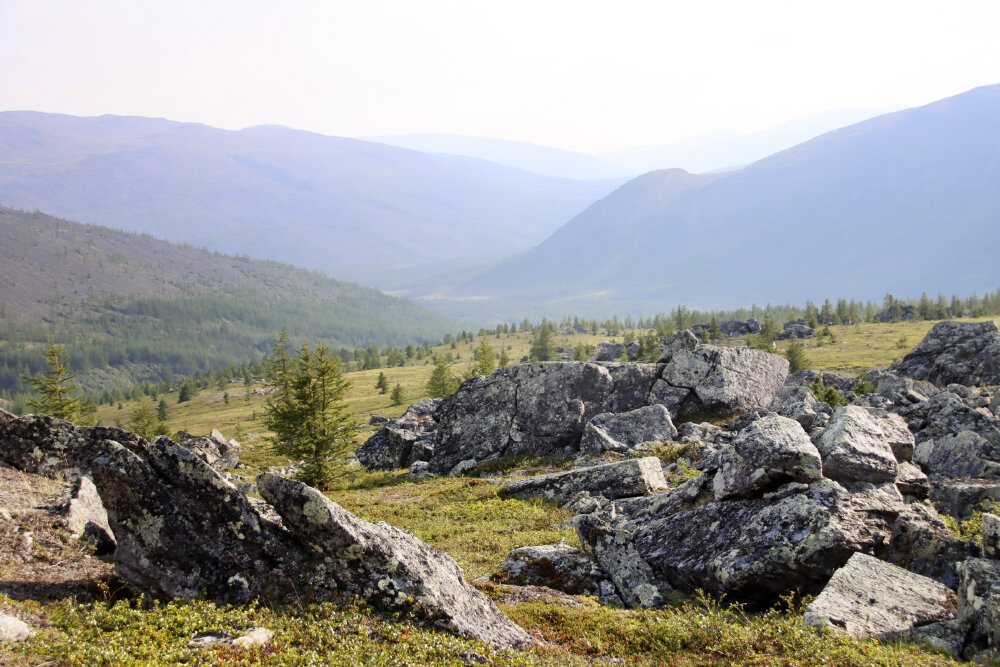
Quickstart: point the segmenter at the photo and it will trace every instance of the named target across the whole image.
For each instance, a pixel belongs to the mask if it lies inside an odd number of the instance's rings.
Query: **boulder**
[[[107,555],[114,552],[116,545],[113,533],[109,525],[107,512],[92,480],[89,476],[83,475],[74,484],[65,508],[65,520],[66,526],[72,537],[89,541],[94,544],[98,555]]]
[[[118,571],[135,589],[153,598],[204,596],[218,602],[243,603],[256,598],[279,602],[335,599],[348,592],[383,608],[429,620],[434,625],[504,647],[527,645],[532,639],[500,613],[487,598],[464,583],[460,569],[450,557],[432,549],[408,533],[383,523],[374,524],[358,519],[304,484],[267,473],[257,479],[258,489],[272,507],[265,512],[225,480],[202,459],[164,436],[154,440],[144,458],[111,441],[103,443],[103,453],[93,461],[94,480],[104,502],[119,546],[114,555]],[[264,517],[273,512],[280,516],[280,523]]]
[[[360,463],[369,469],[382,470],[389,470],[407,467],[418,461],[429,461],[434,449],[433,434],[437,427],[437,422],[434,416],[442,400],[429,398],[418,401],[410,406],[402,416],[396,419],[377,418],[374,414],[369,421],[374,425],[383,426],[354,452]]]
[[[855,552],[844,566],[836,571],[818,597],[807,607],[804,618],[806,624],[843,631],[852,636],[891,639],[910,629],[932,623],[954,620],[956,612],[956,597],[954,592],[942,584],[866,554]]]
[[[924,499],[928,497],[930,493],[930,483],[928,478],[919,467],[914,464],[907,461],[904,461],[898,464],[898,471],[895,483],[902,495],[920,499]]]
[[[597,344],[596,355],[596,361],[617,361],[621,358],[624,345],[622,344],[603,341]]]
[[[722,451],[722,464],[714,478],[714,493],[717,500],[738,496],[749,496],[769,490],[790,482],[816,482],[822,477],[820,454],[798,422],[776,415],[769,415],[754,422],[740,432],[731,446]]]
[[[620,550],[626,541],[634,554],[630,566],[634,572],[648,567],[645,579],[655,585],[690,593],[700,588],[710,593],[765,606],[791,591],[818,592],[836,569],[843,565],[854,552],[882,549],[891,533],[891,517],[854,508],[850,492],[837,483],[825,479],[808,485],[795,481],[763,497],[705,501],[696,479],[665,496],[657,496],[601,530],[586,530],[578,523],[578,532],[584,549],[610,573],[627,604],[631,597],[613,564],[601,552],[611,547]]]
[[[813,394],[809,388],[805,386],[785,383],[777,392],[767,409],[778,414],[795,420],[801,424],[804,429],[809,430],[818,423],[817,419],[819,414],[829,407],[819,401]]]
[[[210,437],[195,436],[183,431],[177,432],[177,443],[193,452],[216,470],[224,470],[234,468],[238,463],[238,456],[237,452],[239,445],[234,441],[236,447],[232,446],[229,441],[218,430],[213,430]]]
[[[935,324],[918,346],[890,367],[891,371],[901,376],[928,381],[938,386],[943,386],[953,383],[970,386],[993,385],[1000,384],[1000,330],[995,322],[963,322],[947,321]]]
[[[613,499],[644,495],[667,486],[659,459],[655,457],[646,457],[573,470],[531,477],[504,484],[497,493],[502,498],[523,498],[541,497],[563,504],[569,503],[584,491]]]
[[[90,470],[91,463],[103,450],[103,442],[108,439],[115,440],[134,452],[144,452],[148,444],[143,438],[122,429],[111,427],[81,426],[42,414],[19,417],[4,412],[0,417],[0,460],[21,471],[56,479],[67,477],[75,479],[82,473]]]
[[[831,479],[848,482],[890,482],[895,480],[898,473],[898,466],[889,441],[880,419],[863,408],[849,405],[840,407],[834,412],[829,424],[816,444],[823,461],[823,474]]]
[[[625,413],[602,413],[590,419],[584,429],[580,445],[580,453],[595,454],[605,451],[625,453],[639,448],[642,444],[652,442],[665,442],[674,439],[678,433],[670,418],[669,412],[662,404],[642,407]]]
[[[799,339],[808,339],[817,337],[814,329],[810,327],[803,321],[789,321],[784,324],[784,331],[775,338],[780,340]]]
[[[988,647],[1000,647],[1000,561],[980,558],[969,558],[957,566],[959,578],[958,589],[958,618],[969,623],[971,629],[966,639],[967,649],[984,649]]]
[[[951,588],[955,587],[958,581],[956,565],[974,554],[975,546],[954,536],[944,523],[934,507],[927,501],[910,501],[904,505],[892,525],[890,542],[884,554],[885,560],[913,572],[933,579]]]
[[[437,413],[438,426],[434,455],[430,462],[432,472],[446,473],[463,460],[481,461],[500,456],[527,454],[542,456],[566,449],[576,450],[586,422],[591,416],[605,412],[614,383],[608,369],[596,363],[570,362],[538,362],[499,369],[489,376],[474,378],[463,383],[457,392],[443,402]]]
[[[925,401],[938,392],[937,388],[930,382],[900,376],[889,371],[877,370],[865,373],[865,379],[876,388],[876,394],[893,404],[902,406],[920,403]]]
[[[468,585],[458,564],[448,555],[430,547],[408,532],[383,522],[373,524],[352,515],[318,491],[301,483],[266,472],[257,480],[261,494],[280,514],[286,527],[306,544],[317,569],[335,580],[340,588],[384,608],[412,611],[431,620],[437,627],[504,647],[523,646],[535,643],[529,635],[500,612],[485,595]]]
[[[833,387],[843,394],[853,390],[858,381],[855,376],[848,374],[829,371],[805,370],[789,375],[785,382],[785,386],[804,386],[808,387],[814,384],[818,378],[825,387]]]
[[[511,551],[505,559],[498,574],[493,578],[507,584],[544,586],[570,594],[592,596],[605,603],[621,605],[621,601],[608,574],[578,549],[563,544],[522,547]]]
[[[1000,501],[1000,481],[996,480],[976,479],[943,479],[937,478],[930,488],[930,498],[934,505],[939,508],[941,512],[962,521],[969,518],[973,512],[979,509],[982,503],[987,500]]]
[[[674,420],[690,421],[695,415],[726,417],[768,405],[784,382],[788,372],[788,361],[783,357],[751,348],[726,348],[709,345],[697,345],[692,350],[689,338],[680,338],[671,344],[660,359],[660,363],[665,363],[660,379],[654,386],[650,395],[650,403],[662,403],[669,409]]]
[[[19,642],[27,640],[35,633],[28,624],[21,620],[7,613],[0,612],[0,642]]]
[[[719,328],[724,336],[732,338],[758,333],[762,327],[756,319],[751,318],[745,321],[724,321],[719,323]]]

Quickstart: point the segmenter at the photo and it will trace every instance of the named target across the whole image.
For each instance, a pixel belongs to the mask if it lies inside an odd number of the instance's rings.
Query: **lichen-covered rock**
[[[402,416],[396,419],[372,418],[381,428],[356,450],[355,454],[361,464],[370,469],[381,470],[389,470],[407,467],[418,461],[428,461],[434,452],[433,435],[437,427],[437,422],[434,416],[442,400],[427,398],[412,404]]]
[[[885,560],[913,572],[933,579],[951,588],[957,585],[956,565],[974,554],[974,545],[954,536],[944,523],[935,508],[927,500],[908,502],[898,514],[891,528],[891,539],[884,556]]]
[[[636,449],[645,443],[670,441],[676,437],[677,431],[670,418],[669,412],[662,404],[642,407],[623,413],[602,413],[591,418],[585,426],[580,445],[580,452],[587,454],[596,454],[606,451],[625,453]]]
[[[934,505],[940,508],[941,513],[952,516],[961,521],[969,518],[973,512],[980,508],[982,502],[987,500],[1000,501],[1000,481],[996,480],[974,479],[935,479],[930,490],[930,498]]]
[[[522,547],[512,550],[506,557],[498,574],[494,578],[502,582],[517,585],[532,585],[543,586],[574,595],[592,596],[607,604],[622,604],[620,599],[608,574],[580,550],[563,544]]]
[[[880,420],[864,408],[849,405],[838,408],[832,416],[829,424],[816,444],[823,459],[823,474],[831,479],[842,481],[886,482],[895,480],[898,472],[896,459]]]
[[[74,484],[65,507],[65,523],[70,535],[77,539],[83,539],[91,542],[99,555],[107,555],[114,552],[116,545],[113,533],[109,525],[107,512],[90,476],[83,475]]]
[[[925,440],[918,445],[915,452],[915,461],[926,469],[931,475],[953,478],[1000,478],[1000,447],[975,432],[966,430],[954,434],[950,434],[931,440]]]
[[[965,646],[965,640],[971,624],[967,620],[953,619],[920,626],[899,634],[898,639],[908,642],[925,644],[936,650],[941,651],[956,657],[961,657]]]
[[[463,460],[481,461],[499,456],[525,454],[546,455],[568,448],[576,450],[586,422],[591,416],[605,412],[615,383],[608,369],[596,363],[566,362],[538,362],[499,369],[489,376],[474,378],[463,383],[457,392],[443,402],[436,414],[438,425],[434,455],[430,462],[432,472],[446,473]]]
[[[81,426],[42,414],[19,417],[4,412],[0,417],[0,460],[21,471],[51,478],[77,478],[80,474],[90,470],[92,460],[103,452],[103,442],[108,439],[115,440],[134,452],[144,452],[148,444],[143,438],[122,429],[111,427]]]
[[[659,362],[666,364],[658,381],[651,392],[651,402],[661,402],[667,406],[675,420],[686,420],[694,415],[717,416],[728,416],[768,405],[784,382],[788,373],[788,361],[783,357],[751,348],[726,348],[708,345],[698,345],[692,349],[689,339],[677,339],[664,353]]]
[[[183,431],[177,432],[177,443],[193,452],[216,470],[223,470],[234,468],[238,463],[238,446],[234,447],[219,431],[213,430],[211,436],[207,437],[201,436],[195,436]]]
[[[808,387],[800,385],[792,385],[785,383],[778,391],[767,409],[778,414],[795,420],[801,424],[804,429],[809,430],[816,424],[818,414],[823,411],[823,404],[815,397]]]
[[[820,454],[798,422],[778,415],[769,415],[754,422],[740,432],[731,446],[722,451],[722,464],[714,478],[714,492],[717,500],[738,496],[749,496],[791,481],[810,483],[819,480],[822,476]]]
[[[898,375],[931,382],[939,387],[953,383],[969,386],[994,385],[1000,384],[1000,331],[995,322],[963,322],[947,321],[937,323],[917,346],[902,359],[892,365],[889,369]]]
[[[661,461],[655,457],[643,457],[562,472],[536,476],[508,483],[499,489],[498,495],[503,498],[522,498],[542,497],[563,504],[568,503],[583,491],[611,499],[645,495],[667,485],[663,475]]]
[[[843,631],[854,637],[892,638],[915,627],[955,619],[956,601],[954,592],[944,585],[863,553],[855,553],[831,578],[818,597],[807,607],[804,619],[807,624]]]
[[[315,567],[334,580],[340,588],[384,608],[414,612],[433,621],[438,627],[504,647],[524,646],[534,643],[528,634],[500,612],[486,596],[466,583],[460,568],[451,557],[430,547],[408,532],[381,522],[373,524],[352,515],[318,491],[301,483],[266,472],[257,481],[262,495],[280,514],[286,526],[302,540],[317,563]]]
[[[818,592],[837,568],[843,565],[853,552],[881,550],[891,533],[889,519],[880,515],[855,509],[848,491],[834,481],[822,480],[781,498],[735,499],[709,502],[671,514],[649,512],[636,517],[633,523],[631,543],[640,557],[651,567],[656,578],[683,592],[692,592],[699,588],[757,604],[768,604],[789,591]],[[614,578],[615,572],[605,562],[599,561]]]
[[[846,393],[854,390],[858,380],[855,376],[848,374],[829,371],[805,370],[790,375],[786,378],[785,386],[803,386],[807,387],[812,386],[818,378],[825,387],[832,387],[841,393]]]
[[[894,405],[903,406],[920,403],[926,401],[939,391],[932,383],[907,377],[901,377],[889,371],[878,370],[865,373],[865,379],[876,387],[876,394]]]
[[[1000,516],[989,513],[984,513],[982,517],[981,547],[983,557],[991,559],[1000,559]]]
[[[989,646],[1000,647],[1000,592],[1000,561],[980,558],[970,558],[957,566],[959,581],[957,590],[958,596],[958,618],[968,622],[971,627],[966,639],[967,649],[984,649]]]
[[[898,464],[898,471],[895,483],[897,487],[904,496],[909,496],[920,499],[924,499],[928,497],[930,493],[930,483],[926,474],[916,465],[907,461],[904,461]]]

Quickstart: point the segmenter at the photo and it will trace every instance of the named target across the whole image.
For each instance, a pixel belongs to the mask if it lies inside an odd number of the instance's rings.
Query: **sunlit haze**
[[[399,0],[270,2],[209,0],[170,2],[0,0],[0,110],[28,109],[82,115],[119,114],[163,117],[233,129],[259,124],[279,124],[343,137],[412,133],[451,133],[519,140],[588,153],[669,142],[717,129],[760,130],[795,118],[833,109],[911,107],[1000,80],[1000,3],[990,0],[936,2],[848,0],[836,2],[767,1],[661,2],[444,1],[416,2]]]

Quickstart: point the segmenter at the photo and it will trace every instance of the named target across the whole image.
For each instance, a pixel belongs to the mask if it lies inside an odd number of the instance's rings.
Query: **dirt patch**
[[[32,600],[43,602],[69,598],[85,601],[104,598],[123,588],[123,583],[116,577],[112,562],[95,557],[92,546],[70,537],[61,518],[54,510],[54,499],[68,493],[68,484],[21,472],[0,464],[0,593],[16,600]]]

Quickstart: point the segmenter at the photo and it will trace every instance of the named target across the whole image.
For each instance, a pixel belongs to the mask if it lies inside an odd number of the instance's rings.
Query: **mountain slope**
[[[597,156],[590,155],[523,142],[491,138],[449,134],[412,134],[363,137],[364,140],[425,152],[469,156],[547,176],[585,180],[590,179],[618,179],[645,171],[615,166]]]
[[[1000,280],[995,253],[1000,244],[1000,96],[1000,86],[988,86],[923,107],[881,116],[822,136],[732,173],[692,176],[680,171],[654,172],[635,179],[563,226],[542,244],[450,292],[453,297],[531,298],[541,289],[545,298],[566,300],[601,293],[607,301],[641,300],[662,306],[679,303],[716,307],[846,295],[874,299],[889,291],[906,294],[943,291],[969,293],[993,288]]]
[[[455,321],[406,301],[357,285],[340,282],[319,274],[275,262],[228,256],[157,240],[147,236],[61,220],[42,214],[0,208],[0,358],[0,394],[21,390],[20,373],[36,374],[43,360],[36,346],[51,337],[65,345],[86,389],[93,390],[182,375],[262,356],[279,329],[286,325],[293,340],[321,338],[333,346],[404,345],[411,342],[434,340],[458,327]]]
[[[467,265],[502,257],[531,247],[587,205],[610,191],[615,184],[549,178],[471,158],[429,154],[357,140],[331,137],[266,125],[234,132],[158,119],[108,116],[85,118],[30,112],[0,112],[0,203],[24,209],[38,209],[79,221],[152,234],[157,237],[319,269],[337,277],[375,282],[392,270],[419,267],[437,270],[448,264]]]

